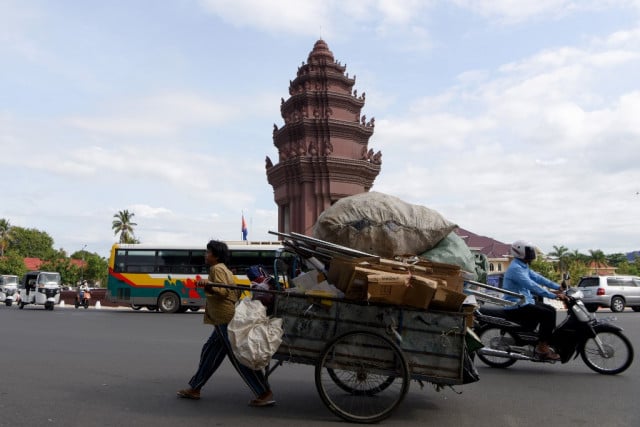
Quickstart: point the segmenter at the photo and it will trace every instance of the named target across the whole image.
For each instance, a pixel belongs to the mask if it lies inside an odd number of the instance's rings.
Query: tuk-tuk
[[[53,310],[55,305],[60,302],[61,284],[60,272],[53,272],[32,271],[25,274],[20,285],[20,297],[19,308],[23,309],[26,304],[43,305],[46,310]]]
[[[11,307],[13,303],[18,297],[18,276],[14,275],[0,275],[0,303],[4,303],[7,307]]]

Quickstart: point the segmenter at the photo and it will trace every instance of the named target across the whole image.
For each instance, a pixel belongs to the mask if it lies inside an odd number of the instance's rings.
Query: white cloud
[[[376,34],[382,38],[392,37],[402,41],[398,48],[409,50],[431,48],[430,36],[422,21],[425,16],[421,13],[432,7],[432,2],[421,0],[378,0],[374,2],[363,2],[359,0],[326,0],[321,2],[288,0],[269,1],[257,0],[199,0],[205,10],[238,27],[247,27],[279,34],[290,34],[334,39],[346,37],[350,33],[358,30],[361,25],[371,26],[376,29]]]
[[[385,191],[417,203],[429,205],[464,227],[474,230],[496,230],[494,237],[507,240],[526,235],[541,236],[539,245],[548,249],[554,244],[576,245],[584,250],[596,242],[610,242],[606,250],[621,250],[634,246],[634,238],[624,234],[635,221],[629,219],[629,211],[619,207],[632,202],[633,187],[640,181],[640,151],[637,147],[640,140],[640,94],[636,91],[626,92],[624,87],[614,96],[600,84],[613,74],[637,67],[640,62],[637,53],[595,43],[591,46],[549,49],[503,66],[493,73],[485,72],[465,74],[459,79],[460,84],[434,96],[418,99],[409,109],[409,114],[378,120],[375,135],[376,144],[383,147],[383,171],[375,185],[376,191]]]
[[[614,7],[625,8],[640,8],[640,3],[636,0],[539,0],[533,1],[511,0],[453,0],[459,7],[470,10],[480,15],[495,19],[506,24],[512,25],[532,19],[543,18],[557,19],[581,11],[596,11]]]
[[[98,116],[79,116],[67,118],[67,123],[71,126],[94,132],[129,135],[160,136],[177,133],[187,127],[194,126],[210,126],[220,124],[232,119],[240,113],[238,108],[222,101],[211,100],[193,93],[177,92],[168,92],[137,100],[122,100],[115,111]]]

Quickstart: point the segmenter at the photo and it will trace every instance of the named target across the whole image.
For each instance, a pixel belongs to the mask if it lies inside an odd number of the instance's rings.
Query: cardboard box
[[[364,257],[362,258],[355,258],[335,256],[331,259],[327,277],[328,281],[346,294],[346,290],[353,280],[354,270],[356,266],[361,266],[368,265],[369,262],[377,259],[375,258]]]
[[[412,276],[409,281],[409,286],[406,291],[404,297],[403,304],[409,306],[423,309],[427,309],[434,296],[438,286],[437,281],[418,276]]]
[[[430,308],[435,310],[456,311],[456,312],[460,311],[462,304],[466,298],[465,294],[456,291],[449,288],[440,286],[436,290],[435,294],[430,304]]]
[[[359,300],[367,300],[368,282],[368,275],[378,273],[363,267],[356,266],[352,271],[344,290],[345,296],[346,299]]]
[[[406,291],[408,290],[410,276],[407,274],[398,274],[386,272],[380,272],[376,273],[366,273],[368,281],[367,290],[369,301],[386,303],[399,305],[403,304]]]
[[[464,278],[460,274],[446,275],[438,274],[434,274],[428,277],[436,278],[442,280],[447,288],[462,293],[464,286]]]

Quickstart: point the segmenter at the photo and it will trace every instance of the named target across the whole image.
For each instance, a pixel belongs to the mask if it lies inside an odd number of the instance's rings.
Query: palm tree
[[[566,272],[566,258],[569,254],[569,249],[563,245],[559,246],[553,246],[553,251],[548,254],[558,259],[558,267],[561,272]]]
[[[122,243],[130,243],[136,240],[134,236],[133,227],[138,225],[131,220],[135,214],[126,210],[120,211],[112,216],[115,218],[112,223],[112,228],[114,231],[114,235],[120,233],[119,242]]]
[[[12,226],[8,220],[4,218],[0,218],[0,257],[4,255],[5,250],[11,241],[11,230]]]
[[[606,260],[606,256],[602,250],[589,250],[589,254],[588,259],[595,270],[596,275],[599,268],[608,267]]]

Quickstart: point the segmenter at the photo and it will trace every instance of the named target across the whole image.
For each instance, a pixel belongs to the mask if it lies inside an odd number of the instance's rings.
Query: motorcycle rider
[[[88,286],[88,282],[84,279],[78,289],[78,292],[76,296],[77,299],[79,304],[82,304],[85,296],[86,292],[88,292],[89,287]]]
[[[563,300],[567,297],[561,292],[561,286],[530,269],[530,264],[536,257],[536,251],[532,244],[522,240],[518,240],[511,245],[510,253],[514,258],[504,274],[503,289],[516,292],[524,296],[524,301],[520,302],[519,298],[506,295],[506,299],[520,304],[505,309],[506,318],[533,330],[539,323],[539,341],[534,352],[540,357],[551,360],[559,360],[560,356],[552,350],[548,344],[556,324],[556,311],[554,307],[535,300],[534,295],[554,299],[558,298]],[[547,287],[557,292],[551,292],[543,287]]]

